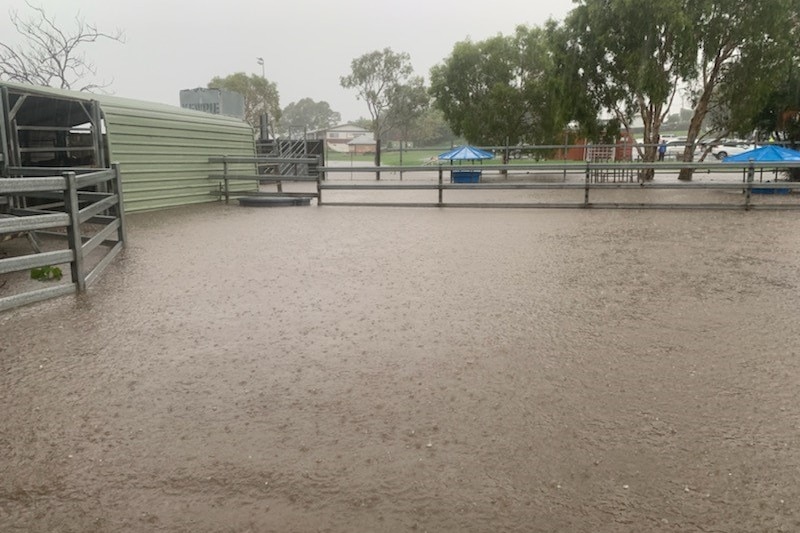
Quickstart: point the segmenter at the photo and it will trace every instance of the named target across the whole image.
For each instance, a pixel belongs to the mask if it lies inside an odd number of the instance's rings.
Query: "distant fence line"
[[[574,144],[567,143],[557,144],[532,144],[475,146],[478,148],[498,154],[506,153],[511,158],[525,154],[536,154],[559,152],[563,154],[567,152],[575,153],[589,149],[598,149],[600,154],[604,150],[619,149],[623,153],[631,153],[638,149],[655,148],[659,146],[659,142],[647,143],[629,139],[622,139],[616,142],[605,142]],[[698,148],[716,146],[726,144],[733,144],[744,146],[767,144],[758,142],[714,140],[697,140],[693,143],[670,137],[664,139],[676,146],[684,147],[691,146]],[[382,147],[382,153],[400,153],[431,152],[432,148],[418,147]],[[773,141],[768,144],[794,149],[798,149],[798,143]]]
[[[211,160],[223,164],[223,172],[209,177],[220,181],[220,197],[228,201],[233,196],[304,196],[316,198],[318,205],[342,206],[433,207],[550,208],[711,209],[799,209],[799,202],[765,203],[752,202],[753,191],[763,194],[788,194],[800,190],[800,183],[790,182],[756,183],[756,163],[701,163],[697,162],[619,163],[600,162],[531,164],[527,165],[482,165],[478,164],[425,166],[382,167],[366,166],[312,166],[308,175],[271,175],[265,182],[263,174],[242,175],[227,172],[228,164],[246,162],[261,163],[272,160],[268,158],[231,158],[222,156]],[[730,190],[743,192],[742,200],[737,202],[698,203],[610,202],[593,201],[592,192],[607,191],[611,189],[660,190],[673,189],[688,190]],[[488,202],[484,201],[464,202],[445,201],[445,192],[455,190],[583,190],[582,200],[577,202]],[[633,180],[610,181],[598,179],[598,173],[624,170],[629,175],[639,175],[648,170],[667,171],[685,168],[698,172],[742,173],[742,181],[725,183]],[[348,201],[329,200],[323,193],[327,191],[437,191],[436,201],[375,202],[366,200]],[[337,174],[377,174],[379,171],[385,177],[391,173],[424,174],[429,177],[405,182],[384,179],[380,181],[347,181],[334,179]],[[449,176],[452,170],[507,173],[508,179],[493,182],[453,183]],[[278,192],[256,191],[231,195],[229,180],[257,180],[261,183],[275,183],[279,188]],[[529,175],[521,175],[520,172],[534,173],[551,172],[564,173],[565,179],[560,182],[534,183]],[[282,186],[283,182],[313,182],[316,186],[316,192],[284,192]],[[799,167],[797,162],[763,162],[763,167],[774,171]],[[580,182],[567,182],[566,173],[582,176]],[[296,164],[309,164],[308,158],[297,158],[291,161]]]
[[[436,202],[340,202],[324,200],[324,205],[357,206],[446,207],[537,208],[717,209],[800,209],[800,203],[758,204],[752,202],[753,189],[761,193],[780,192],[793,192],[800,189],[800,183],[789,182],[771,183],[759,183],[755,182],[756,168],[753,163],[738,164],[682,163],[597,163],[587,162],[582,164],[488,165],[462,165],[453,167],[441,165],[436,168],[437,177],[434,183],[361,182],[357,183],[322,181],[319,191],[400,190],[437,190],[438,197]],[[741,202],[725,203],[593,202],[591,196],[591,191],[607,191],[612,189],[645,190],[725,190],[740,191],[744,194]],[[597,171],[611,171],[623,169],[638,172],[656,168],[660,170],[679,170],[683,168],[729,172],[743,171],[742,182],[714,183],[709,182],[601,181],[593,178]],[[583,190],[583,199],[578,202],[445,202],[444,192],[449,190]],[[506,181],[487,183],[452,183],[444,177],[452,170],[466,171],[505,172],[533,171],[540,172],[561,172],[568,171],[573,174],[581,174],[584,178],[582,182],[556,182],[542,183],[527,181],[525,175],[515,174]],[[353,172],[358,173],[375,173],[375,167],[320,167],[320,171],[326,174]],[[403,172],[432,172],[432,167],[402,167]],[[795,168],[798,164],[782,162],[766,165],[770,168]],[[385,175],[390,168],[381,167],[381,172]],[[321,195],[318,202],[323,205],[323,199]]]

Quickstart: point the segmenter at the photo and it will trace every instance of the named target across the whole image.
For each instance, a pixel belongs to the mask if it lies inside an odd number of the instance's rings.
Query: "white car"
[[[666,145],[665,159],[670,160],[681,161],[684,155],[685,149],[687,145],[687,140],[684,138],[678,138],[667,141]],[[694,147],[693,156],[692,155],[694,161],[698,161],[705,151],[706,145],[703,143],[696,142]]]
[[[685,149],[687,140],[682,137],[667,140],[666,144],[665,159],[670,160],[676,160],[682,157]]]
[[[711,154],[721,161],[729,156],[736,155],[754,149],[755,145],[743,141],[739,142],[735,141],[727,141],[713,147],[712,146]]]

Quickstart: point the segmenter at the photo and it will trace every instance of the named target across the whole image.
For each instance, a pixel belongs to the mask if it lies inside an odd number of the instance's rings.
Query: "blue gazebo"
[[[451,166],[455,160],[461,162],[468,161],[481,161],[494,158],[494,154],[490,152],[468,145],[461,145],[439,155],[438,158],[441,161],[450,161]],[[451,173],[451,182],[458,183],[479,183],[482,171],[462,170],[453,170]]]

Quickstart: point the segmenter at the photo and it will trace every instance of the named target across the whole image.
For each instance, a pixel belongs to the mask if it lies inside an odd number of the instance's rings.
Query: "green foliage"
[[[33,268],[31,271],[31,279],[42,281],[46,281],[61,280],[63,276],[62,270],[58,267],[50,266],[42,266],[44,267]]]
[[[214,77],[208,84],[208,88],[223,89],[237,92],[243,95],[245,102],[245,120],[256,129],[260,126],[260,117],[263,113],[267,113],[273,123],[280,120],[281,114],[279,103],[279,95],[276,84],[256,75],[250,75],[240,72],[223,77]]]
[[[456,137],[445,120],[442,111],[433,107],[428,107],[418,118],[415,122],[409,137],[414,140],[416,146],[440,146],[449,145]]]
[[[280,122],[280,130],[285,133],[291,130],[308,131],[314,131],[331,127],[336,125],[341,121],[341,117],[340,113],[332,111],[329,104],[324,101],[316,102],[310,98],[304,98],[296,102],[291,103],[283,109]]]
[[[800,18],[800,4],[794,0],[765,0],[757,3],[741,0],[735,1],[707,0],[696,5],[696,28],[702,35],[698,54],[700,58],[695,76],[687,80],[695,107],[694,122],[698,123],[707,118],[706,128],[724,135],[733,132],[743,137],[754,131],[754,119],[767,106],[776,86],[784,82],[791,68],[792,58],[796,57],[797,25]]]
[[[409,83],[413,72],[410,62],[410,56],[406,53],[395,53],[390,48],[386,48],[381,51],[374,51],[363,55],[351,61],[351,73],[340,78],[340,83],[343,88],[356,90],[358,99],[362,100],[366,103],[373,125],[372,129],[379,140],[389,125],[385,117],[400,86]]]
[[[398,129],[402,140],[409,140],[409,134],[428,107],[430,98],[421,77],[414,77],[408,83],[395,86],[391,92],[389,100],[390,104],[385,116],[385,120],[389,128]]]
[[[684,8],[685,0],[665,0],[647,4],[646,8],[641,3],[624,0],[581,0],[565,21],[561,42],[564,46],[562,60],[569,67],[564,73],[573,90],[586,92],[587,98],[574,102],[573,117],[580,120],[608,112],[618,120],[623,128],[630,131],[634,119],[638,116],[644,123],[644,142],[655,143],[662,123],[676,90],[678,80],[691,74],[695,66],[696,56],[692,55],[692,35],[687,30],[687,15]],[[647,160],[655,160],[655,148],[645,154]],[[591,123],[587,129],[597,128]]]
[[[449,57],[441,64],[431,68],[431,91],[436,107],[441,110],[448,124],[456,134],[461,135],[470,143],[482,145],[516,144],[522,142],[536,142],[551,138],[554,129],[560,129],[554,110],[551,83],[554,65],[544,30],[519,26],[513,36],[499,35],[477,43],[469,40],[457,43]]]

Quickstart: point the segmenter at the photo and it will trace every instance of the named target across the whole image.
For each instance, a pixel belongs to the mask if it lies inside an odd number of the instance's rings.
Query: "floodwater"
[[[129,216],[129,246],[86,294],[28,306],[0,315],[0,530],[7,532],[554,532],[739,532],[800,530],[800,298],[800,215],[795,212],[355,208],[339,207],[246,208],[216,204]]]

